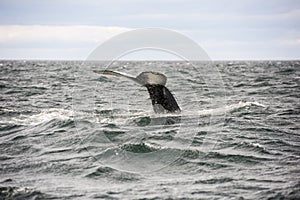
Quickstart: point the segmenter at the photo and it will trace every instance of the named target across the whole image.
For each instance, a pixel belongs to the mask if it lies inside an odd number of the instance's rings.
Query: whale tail
[[[154,112],[159,113],[174,113],[179,112],[181,111],[174,97],[170,91],[169,92],[168,88],[162,85],[145,85],[149,93],[150,97],[151,98],[154,111]]]
[[[109,70],[93,70],[93,72],[98,74],[105,75],[110,75],[120,77],[124,77],[134,81],[137,83],[142,85],[142,81],[141,83],[137,78],[133,77],[130,76],[123,73],[111,71]]]
[[[146,87],[149,93],[152,103],[154,111],[154,112],[159,113],[170,113],[179,112],[181,111],[173,95],[172,94],[165,85],[167,80],[166,76],[160,73],[156,72],[143,72],[136,77],[134,77],[127,75],[123,73],[106,70],[96,70],[93,72],[103,75],[110,75],[120,77],[124,77],[134,81],[139,84]]]

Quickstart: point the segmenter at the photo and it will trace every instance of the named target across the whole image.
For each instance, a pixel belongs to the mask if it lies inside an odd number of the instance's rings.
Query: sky
[[[0,0],[0,59],[85,60],[94,49],[110,38],[124,32],[140,28],[162,28],[172,30],[185,35],[199,44],[206,52],[212,60],[279,60],[300,59],[300,0],[295,0]]]

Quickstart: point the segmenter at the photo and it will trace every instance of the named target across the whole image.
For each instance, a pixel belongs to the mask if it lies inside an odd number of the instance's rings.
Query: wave
[[[73,119],[74,113],[72,110],[59,109],[55,108],[52,108],[44,110],[43,111],[37,114],[31,115],[32,116],[27,115],[23,115],[21,114],[20,116],[12,118],[8,121],[8,123],[12,123],[20,125],[36,125],[48,122],[54,120],[62,120],[62,121],[66,120]]]
[[[49,195],[47,195],[38,191],[32,190],[34,189],[15,187],[0,187],[0,199],[52,199],[54,198]]]
[[[240,102],[236,104],[226,105],[226,106],[214,109],[210,109],[201,111],[198,112],[199,115],[215,115],[227,113],[234,112],[244,108],[248,108],[253,106],[266,108],[266,106],[257,102],[244,102],[240,101]]]
[[[129,182],[133,181],[135,182],[140,180],[141,179],[139,175],[134,173],[127,172],[110,167],[104,166],[100,166],[102,167],[99,167],[92,172],[86,175],[85,177],[94,179],[105,178],[106,180],[110,180],[120,182]]]
[[[211,109],[205,109],[197,111],[182,111],[182,113],[168,113],[162,114],[150,112],[137,111],[135,112],[128,112],[124,113],[120,112],[112,113],[114,112],[109,113],[117,117],[123,118],[123,117],[127,118],[144,117],[156,118],[165,117],[176,117],[193,116],[197,116],[197,115],[201,116],[212,115],[216,115],[220,114],[221,115],[228,112],[233,112],[244,108],[255,107],[259,107],[266,108],[268,107],[258,102],[244,102],[240,101],[239,103],[228,105],[223,106],[223,107]]]
[[[71,119],[72,120],[80,120],[86,118],[88,121],[93,122],[105,124],[112,122],[117,122],[117,124],[127,123],[126,122],[131,119],[138,125],[148,124],[147,122],[151,120],[158,119],[174,117],[204,116],[211,115],[222,115],[229,112],[233,112],[241,109],[250,107],[254,106],[259,107],[266,108],[266,106],[257,102],[238,102],[240,103],[224,106],[219,108],[211,109],[205,109],[198,111],[184,111],[181,113],[173,113],[159,114],[151,112],[143,111],[132,111],[132,112],[117,110],[110,110],[109,112],[105,109],[105,115],[100,111],[96,111],[101,114],[93,113],[81,112],[70,110],[54,108],[43,110],[40,113],[31,115],[22,114],[17,117],[13,117],[8,121],[5,122],[9,124],[26,125],[36,125],[48,122],[54,120],[58,120],[62,121]],[[174,118],[174,119],[176,123],[176,118]]]

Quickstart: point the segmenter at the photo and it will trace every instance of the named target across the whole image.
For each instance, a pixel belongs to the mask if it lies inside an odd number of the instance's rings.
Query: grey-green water
[[[300,198],[300,135],[299,131],[300,95],[300,61],[279,61],[199,62],[194,65],[184,62],[113,62],[108,69],[136,75],[143,71],[159,71],[168,77],[167,86],[173,93],[183,112],[179,114],[155,114],[146,89],[122,78],[100,76],[92,72],[93,69],[105,69],[104,63],[61,61],[0,61],[0,199],[167,199],[235,199],[239,198],[252,199],[295,199]]]

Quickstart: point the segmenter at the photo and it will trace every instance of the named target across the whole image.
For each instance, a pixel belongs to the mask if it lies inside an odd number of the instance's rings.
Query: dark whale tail
[[[146,87],[149,93],[150,97],[152,101],[154,112],[159,113],[174,113],[179,112],[181,111],[174,97],[169,90],[165,86],[167,80],[166,76],[160,73],[154,72],[143,72],[136,77],[132,77],[128,75],[122,73],[106,70],[94,70],[94,72],[103,75],[111,75],[120,77],[124,77],[134,81],[139,84]]]

